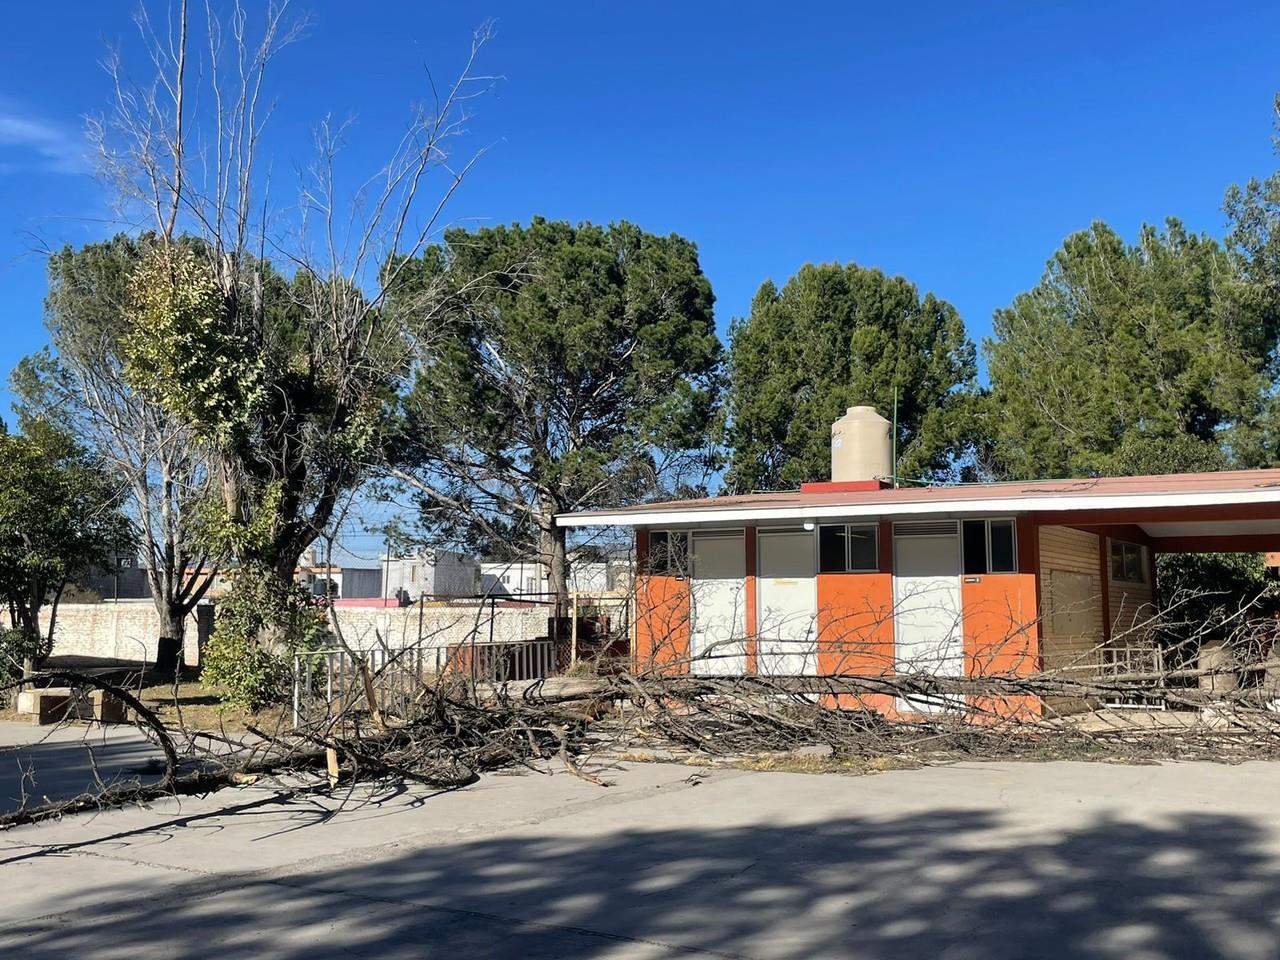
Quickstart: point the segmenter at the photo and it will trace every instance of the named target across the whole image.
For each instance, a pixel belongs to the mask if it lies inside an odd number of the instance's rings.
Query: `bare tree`
[[[238,1],[224,18],[206,3],[201,30],[193,30],[189,0],[180,0],[161,24],[143,9],[136,20],[150,59],[147,82],[134,82],[117,54],[106,61],[115,91],[111,111],[90,125],[104,176],[114,189],[123,220],[156,233],[154,258],[136,280],[148,297],[169,282],[209,283],[215,292],[196,317],[180,314],[169,292],[135,309],[134,380],[148,386],[150,400],[179,417],[208,452],[231,531],[227,541],[239,560],[283,579],[291,578],[299,555],[322,533],[343,493],[359,485],[385,457],[390,402],[408,375],[422,327],[411,331],[383,307],[386,291],[398,279],[392,256],[417,257],[441,227],[445,206],[480,154],[453,161],[450,145],[465,130],[471,100],[492,83],[474,69],[489,28],[478,30],[459,78],[441,92],[429,82],[428,98],[413,108],[385,163],[347,194],[340,186],[350,175],[339,167],[350,125],[325,118],[317,128],[315,161],[300,165],[298,203],[277,207],[262,139],[274,109],[269,80],[278,55],[302,36],[307,22],[289,16],[287,2],[268,5],[256,21]],[[194,272],[180,261],[179,246],[199,257]]]

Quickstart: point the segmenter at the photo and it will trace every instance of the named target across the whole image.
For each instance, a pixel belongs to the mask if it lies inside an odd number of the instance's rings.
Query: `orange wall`
[[[894,607],[892,574],[882,573],[830,573],[817,575],[817,608],[818,670],[821,675],[888,675],[894,672],[895,658],[893,624]],[[846,709],[872,709],[887,711],[892,710],[892,696],[868,693],[862,696],[842,695],[832,698],[828,705]]]
[[[636,540],[637,568],[640,572],[636,580],[636,636],[635,669],[640,672],[668,665],[675,672],[688,672],[690,608],[688,581],[683,578],[645,575],[648,557],[648,530],[638,530]]]
[[[962,585],[963,620],[966,673],[971,676],[1002,675],[1028,676],[1039,668],[1039,646],[1035,633],[1036,606],[1034,573],[963,576]]]
[[[966,675],[973,677],[992,676],[1029,676],[1041,668],[1038,615],[1038,541],[1036,524],[1030,517],[1022,517],[1017,520],[1018,572],[1009,574],[962,575],[962,592],[963,625]],[[1039,713],[1039,702],[1033,697],[1010,697],[1006,698],[977,698],[975,705],[1002,715],[1025,712]]]
[[[818,668],[822,675],[891,675],[895,670],[893,577],[892,523],[882,522],[879,531],[879,573],[836,573],[818,574],[816,587],[817,605]],[[831,704],[845,709],[864,708],[892,711],[893,701],[889,695],[868,694],[862,697],[836,696]]]
[[[817,575],[817,621],[819,670],[825,674],[853,673],[864,674],[890,674],[894,671],[893,578],[889,572],[871,573],[825,573]]]

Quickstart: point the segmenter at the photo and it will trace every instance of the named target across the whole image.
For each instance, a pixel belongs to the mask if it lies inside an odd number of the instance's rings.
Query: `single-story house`
[[[1144,627],[1153,613],[1156,590],[1154,557],[1161,552],[1260,552],[1280,548],[1280,469],[907,488],[893,483],[888,423],[871,408],[858,407],[832,426],[832,481],[803,484],[798,491],[706,498],[573,513],[557,518],[563,526],[615,525],[634,528],[637,557],[635,654],[638,669],[659,666],[710,674],[840,675],[927,672],[942,676],[1026,675],[1046,669],[1141,663],[1155,645]],[[887,697],[876,708],[901,709]]]

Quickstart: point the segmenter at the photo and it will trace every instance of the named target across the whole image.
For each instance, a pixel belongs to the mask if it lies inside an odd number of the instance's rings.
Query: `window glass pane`
[[[1138,545],[1127,545],[1126,558],[1126,578],[1133,582],[1143,582],[1142,559],[1142,548]]]
[[[1141,583],[1145,581],[1143,558],[1143,549],[1140,545],[1134,544],[1113,542],[1111,550],[1113,579],[1129,582]]]
[[[667,533],[659,531],[651,531],[649,535],[648,566],[649,572],[655,574],[660,573],[664,563],[667,549]]]
[[[1013,520],[994,520],[989,523],[990,539],[990,572],[1015,572],[1014,524]]]
[[[987,570],[986,543],[986,522],[982,520],[969,520],[962,523],[963,534],[964,574],[985,574]]]
[[[848,534],[849,544],[849,569],[853,571],[874,571],[879,569],[879,561],[877,545],[877,528],[873,526],[858,526],[849,528]]]
[[[669,536],[667,571],[668,575],[684,577],[688,575],[690,567],[689,558],[689,534],[685,532],[671,532]]]
[[[846,527],[842,525],[824,525],[819,528],[819,572],[844,572],[846,568]]]
[[[667,531],[652,531],[650,534],[649,565],[650,572],[657,575],[664,575],[668,573],[669,569],[670,535]]]

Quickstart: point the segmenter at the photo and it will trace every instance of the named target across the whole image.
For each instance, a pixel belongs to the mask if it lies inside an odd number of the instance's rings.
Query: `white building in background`
[[[370,599],[381,597],[382,570],[374,567],[362,567],[317,565],[299,567],[295,578],[315,596],[330,596],[334,599]]]
[[[373,565],[325,564],[320,546],[312,546],[304,555],[295,571],[295,580],[316,596],[328,596],[334,599],[369,599],[382,597],[382,569]]]
[[[385,600],[406,594],[411,602],[423,597],[429,599],[443,599],[473,597],[480,591],[480,566],[474,558],[453,551],[441,550],[426,550],[412,556],[402,557],[382,557],[383,575],[382,595]]]
[[[482,561],[480,565],[480,594],[493,597],[525,597],[539,600],[547,591],[548,581],[541,564],[527,560],[511,561]]]
[[[549,579],[542,564],[528,558],[510,561],[483,561],[480,565],[480,592],[487,596],[517,598],[535,600],[549,598]],[[569,556],[569,591],[587,595],[602,595],[618,590],[630,589],[631,563],[622,561],[598,561],[576,560]]]

